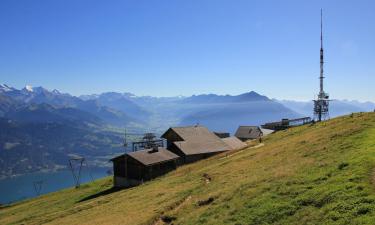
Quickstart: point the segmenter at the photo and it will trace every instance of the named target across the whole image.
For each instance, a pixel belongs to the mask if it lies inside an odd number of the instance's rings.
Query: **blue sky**
[[[187,95],[202,93],[237,94],[253,90],[273,98],[303,100],[311,100],[318,91],[319,62],[320,8],[324,9],[324,40],[326,64],[326,91],[335,99],[375,100],[375,12],[375,2],[368,0],[347,1],[253,0],[124,0],[120,1],[70,0],[0,0],[0,82],[20,88],[28,84],[59,90],[77,95],[108,91],[131,92],[140,95],[166,96]]]

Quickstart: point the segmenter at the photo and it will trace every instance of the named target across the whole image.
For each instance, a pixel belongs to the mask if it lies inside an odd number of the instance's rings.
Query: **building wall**
[[[169,162],[165,162],[158,164],[153,165],[146,168],[145,169],[144,177],[143,178],[145,181],[150,180],[163,175],[167,173],[176,169],[177,168],[177,164],[176,161],[167,161]]]
[[[126,165],[127,173],[126,177],[130,179],[139,180],[145,179],[144,178],[146,170],[146,167],[142,164],[130,157],[128,157],[127,163]]]
[[[129,187],[138,185],[144,182],[165,174],[177,168],[177,161],[174,160],[153,165],[149,166],[144,165],[130,157],[124,156],[113,161],[114,171],[114,187]]]
[[[184,164],[185,160],[185,156],[187,156],[174,144],[173,144],[167,149],[180,157],[177,161],[177,165],[181,165]]]
[[[121,177],[126,177],[126,156],[125,156],[118,158],[113,161],[113,166],[114,176]]]
[[[117,159],[113,162],[114,172],[114,176],[128,178],[137,180],[141,180],[143,177],[144,170],[144,166],[140,163],[132,158],[125,155],[125,156],[122,157]]]

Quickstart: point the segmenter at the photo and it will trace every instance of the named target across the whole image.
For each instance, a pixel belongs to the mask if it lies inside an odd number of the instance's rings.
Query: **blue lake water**
[[[34,186],[34,182],[39,181],[43,181],[41,187],[40,194],[44,194],[60,190],[66,188],[75,186],[75,182],[71,170],[62,170],[60,171],[47,173],[41,172],[28,174],[15,177],[7,178],[0,180],[0,203],[5,204],[18,201],[37,196]],[[86,169],[82,169],[81,176],[81,183],[89,182],[96,179],[108,176],[107,172],[108,168],[90,168],[90,170]]]

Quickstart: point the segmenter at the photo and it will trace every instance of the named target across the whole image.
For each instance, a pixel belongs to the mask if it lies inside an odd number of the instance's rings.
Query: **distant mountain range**
[[[183,99],[182,102],[186,103],[201,104],[205,104],[226,103],[233,103],[254,102],[260,102],[265,101],[267,102],[271,100],[266,97],[267,96],[263,96],[253,91],[250,92],[235,96],[227,95],[205,94],[207,95],[194,95],[190,97]]]
[[[151,113],[146,110],[140,106],[132,100],[133,96],[132,94],[122,93],[111,92],[107,92],[99,95],[91,95],[81,96],[80,98],[83,100],[90,101],[94,101],[101,105],[114,109],[132,116],[135,118],[143,119],[147,119],[150,114]]]
[[[0,89],[0,177],[42,170],[53,170],[65,167],[70,156],[75,155],[84,156],[97,166],[107,165],[109,157],[123,151],[123,132],[116,127],[129,127],[135,129],[146,125],[137,115],[133,117],[126,113],[101,104],[95,100],[85,100],[66,94],[62,94],[56,90],[49,91],[41,87],[34,88],[27,86],[20,90],[1,84]]]
[[[132,113],[133,111],[129,109],[129,113],[112,108],[105,105],[96,100],[83,100],[80,98],[67,94],[63,94],[56,90],[50,91],[42,87],[35,87],[27,86],[20,90],[4,85],[0,85],[0,94],[5,101],[6,97],[8,102],[12,100],[15,102],[8,106],[4,104],[0,103],[0,111],[3,115],[6,112],[12,115],[15,103],[22,107],[23,106],[31,104],[47,104],[57,108],[73,108],[81,111],[88,112],[93,115],[110,124],[117,126],[126,126],[133,122],[142,123],[142,121],[137,113]],[[130,103],[129,108],[132,109],[132,105]],[[125,103],[124,108],[128,106]]]
[[[176,97],[164,97],[160,98],[149,96],[137,96],[131,93],[124,93],[108,92],[100,94],[86,95],[76,97],[56,90],[50,91],[42,87],[35,87],[27,86],[20,90],[4,84],[0,86],[0,116],[25,121],[37,121],[50,119],[55,120],[66,120],[68,116],[70,120],[88,120],[92,123],[102,124],[118,127],[136,128],[140,130],[146,130],[161,133],[170,126],[187,125],[198,123],[205,125],[214,130],[224,130],[233,132],[239,124],[251,124],[256,125],[273,120],[312,115],[312,102],[304,102],[270,99],[253,91],[235,96],[229,95],[204,94],[187,97],[180,96]],[[371,102],[343,101],[335,100],[331,102],[330,113],[331,117],[361,111],[373,111],[375,104]]]
[[[252,91],[250,92],[235,96],[225,95],[200,95],[194,96],[181,100],[181,108],[188,113],[183,114],[180,124],[182,125],[186,125],[199,123],[208,127],[212,130],[230,132],[233,134],[239,125],[260,125],[266,122],[277,120],[284,118],[290,118],[299,117],[300,115],[287,108],[281,104],[271,100],[268,98]]]
[[[130,93],[118,93],[110,92],[101,94],[80,96],[81,99],[98,101],[100,104],[129,113],[140,115],[143,120],[147,121],[148,128],[157,132],[162,132],[170,126],[189,125],[199,123],[206,126],[212,130],[217,130],[233,132],[241,124],[252,124],[259,125],[270,120],[278,120],[285,117],[296,117],[300,116],[299,114],[270,99],[252,91],[244,94],[234,96],[230,95],[221,95],[211,94],[195,95],[188,97],[169,97],[159,98],[148,96],[136,96]]]
[[[199,123],[214,131],[224,131],[233,133],[239,125],[256,125],[285,118],[292,118],[311,115],[312,102],[281,101],[269,98],[252,91],[239,95],[219,95],[213,94],[195,95],[188,97],[179,96],[175,97],[165,97],[139,96],[129,93],[108,92],[100,94],[86,95],[77,97],[54,90],[50,91],[42,87],[35,87],[27,86],[21,90],[5,85],[0,85],[0,177],[45,169],[46,170],[60,168],[66,165],[68,157],[73,154],[84,156],[89,159],[96,165],[103,165],[107,163],[110,156],[123,150],[121,146],[124,128],[136,133],[149,132],[161,133],[171,126],[191,125]],[[372,111],[375,105],[370,102],[364,103],[344,101],[332,101],[331,106],[331,117],[358,111]]]

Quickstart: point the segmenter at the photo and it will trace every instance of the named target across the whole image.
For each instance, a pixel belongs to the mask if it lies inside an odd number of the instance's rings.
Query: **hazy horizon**
[[[5,83],[0,83],[4,85],[4,84],[17,89],[20,90],[24,88],[26,88],[26,86],[30,86],[34,88],[37,87],[42,87],[50,91],[56,90],[63,94],[69,94],[73,96],[78,97],[94,95],[100,95],[100,94],[113,92],[123,94],[125,93],[132,94],[138,97],[149,97],[164,98],[185,97],[190,97],[196,95],[209,95],[211,94],[223,96],[227,95],[234,96],[243,94],[248,93],[253,91],[257,93],[258,94],[263,95],[267,97],[272,100],[274,99],[280,101],[289,101],[304,102],[308,102],[314,100],[312,99],[305,99],[307,100],[302,99],[298,100],[299,99],[285,99],[277,98],[269,96],[266,95],[261,92],[250,90],[246,92],[238,93],[233,93],[235,94],[229,93],[220,94],[216,93],[194,93],[190,95],[177,95],[165,96],[143,95],[139,95],[136,93],[131,92],[127,91],[110,91],[112,90],[96,93],[85,94],[79,95],[75,95],[68,92],[62,91],[58,89],[54,88],[50,88],[39,85],[36,86],[26,85],[22,87],[16,87],[9,85]],[[356,101],[362,103],[368,102],[375,103],[375,101],[368,100],[361,101],[363,100],[351,99],[333,99],[331,100],[346,101]]]

